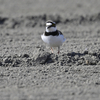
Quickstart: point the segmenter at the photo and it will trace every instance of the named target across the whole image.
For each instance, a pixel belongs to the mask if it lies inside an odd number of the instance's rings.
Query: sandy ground
[[[100,0],[0,0],[0,100],[100,100]],[[58,56],[57,52],[57,48],[54,48],[54,54],[52,54],[49,47],[41,40],[41,36],[45,29],[45,23],[49,18],[57,23],[57,28],[62,31],[66,39],[65,43],[61,46],[61,52]]]

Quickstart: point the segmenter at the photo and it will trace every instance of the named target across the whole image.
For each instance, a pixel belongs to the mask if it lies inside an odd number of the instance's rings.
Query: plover
[[[49,19],[46,23],[46,29],[44,33],[42,34],[44,35],[41,35],[42,40],[50,46],[52,52],[53,54],[53,50],[52,47],[58,47],[58,55],[60,51],[60,47],[65,40],[66,40],[63,35],[61,31],[57,30],[56,23],[50,20]]]

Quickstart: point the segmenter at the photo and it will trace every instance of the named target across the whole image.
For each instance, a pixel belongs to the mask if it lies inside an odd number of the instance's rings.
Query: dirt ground
[[[0,0],[0,100],[100,100],[100,0]],[[41,36],[45,30],[45,22],[50,19],[57,23],[57,28],[63,33],[66,40],[61,47],[61,51],[59,55],[57,53],[57,48],[54,48],[54,54],[51,53],[49,46],[42,41]]]

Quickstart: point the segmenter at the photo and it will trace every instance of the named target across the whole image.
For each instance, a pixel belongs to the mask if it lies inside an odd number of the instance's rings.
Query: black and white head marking
[[[47,28],[56,27],[56,23],[50,20],[49,19],[46,23],[46,26]]]
[[[50,20],[49,19],[46,23],[46,30],[44,35],[47,36],[51,36],[49,35],[56,36],[63,34],[58,30],[57,31],[56,24],[56,23]]]

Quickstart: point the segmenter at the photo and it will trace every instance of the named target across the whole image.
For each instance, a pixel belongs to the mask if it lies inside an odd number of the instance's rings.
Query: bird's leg
[[[58,47],[58,55],[60,52],[60,47]]]
[[[51,48],[52,53],[54,53],[52,47]]]

